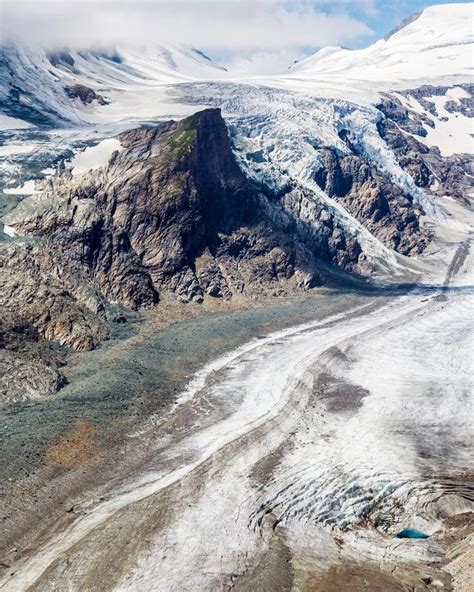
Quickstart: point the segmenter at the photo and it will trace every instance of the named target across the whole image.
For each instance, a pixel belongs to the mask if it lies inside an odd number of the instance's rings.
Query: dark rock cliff
[[[323,165],[316,173],[315,179],[319,186],[331,197],[341,202],[344,207],[375,236],[388,247],[404,255],[412,255],[422,252],[428,242],[428,234],[421,226],[419,220],[421,209],[416,207],[411,196],[389,180],[387,176],[382,175],[374,166],[370,166],[363,158],[356,154],[342,155],[334,148],[323,148],[318,150],[318,156]]]
[[[66,175],[53,179],[41,195],[24,201],[8,220],[20,232],[38,236],[84,268],[97,283],[102,294],[107,298],[133,308],[152,305],[158,301],[162,289],[170,292],[183,301],[201,301],[206,293],[215,297],[229,298],[238,292],[247,295],[281,293],[294,288],[309,288],[320,282],[314,256],[297,236],[290,234],[264,208],[264,199],[247,179],[235,161],[224,122],[218,109],[203,111],[180,122],[169,122],[153,128],[129,131],[120,137],[123,149],[113,155],[107,169],[71,179]]]

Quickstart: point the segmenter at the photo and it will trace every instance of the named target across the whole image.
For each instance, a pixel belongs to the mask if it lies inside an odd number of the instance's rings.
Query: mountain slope
[[[38,125],[64,125],[79,124],[94,119],[93,112],[98,107],[103,107],[121,100],[123,91],[136,94],[158,87],[198,80],[217,79],[227,75],[226,71],[212,62],[207,56],[198,50],[180,47],[147,47],[139,49],[123,48],[109,50],[79,50],[65,49],[60,51],[48,52],[40,48],[8,44],[0,47],[0,113]],[[117,118],[117,111],[106,109],[105,117],[112,120]]]
[[[119,136],[124,149],[113,154],[108,168],[70,178],[67,173],[49,180],[43,192],[26,199],[6,219],[17,233],[39,236],[49,245],[62,252],[65,261],[76,261],[95,280],[105,298],[133,308],[156,304],[162,291],[172,292],[181,301],[202,301],[205,294],[226,299],[238,294],[253,295],[263,291],[279,293],[294,288],[309,288],[320,282],[316,267],[316,258],[281,215],[270,214],[264,198],[258,193],[239,168],[232,153],[224,121],[217,110],[206,110],[180,122],[169,122],[156,127],[128,132]]]
[[[474,38],[472,26],[472,4],[452,4],[428,7],[424,10],[385,38],[364,49],[352,50],[335,47],[327,47],[291,67],[291,76],[316,77],[327,76],[331,78],[343,77],[347,80],[374,82],[381,86],[392,83],[399,85],[407,84],[412,85],[417,81],[448,79],[452,81],[468,81],[473,72],[472,55],[472,43]]]

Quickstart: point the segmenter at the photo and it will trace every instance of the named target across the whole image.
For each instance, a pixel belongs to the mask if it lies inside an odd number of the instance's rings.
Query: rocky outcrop
[[[298,236],[269,214],[265,199],[248,180],[237,164],[231,149],[226,126],[218,109],[201,112],[181,122],[170,122],[151,128],[130,131],[120,136],[123,149],[113,155],[107,169],[70,179],[70,175],[53,178],[42,193],[25,200],[7,219],[17,232],[40,236],[46,245],[52,245],[70,261],[75,262],[99,288],[104,297],[135,309],[156,304],[162,290],[173,293],[179,300],[201,302],[205,294],[214,297],[229,298],[233,295],[279,294],[292,289],[310,288],[320,282],[314,255]]]
[[[0,243],[0,404],[40,399],[59,390],[66,382],[61,370],[66,361],[69,350],[92,350],[109,336],[110,332],[106,317],[105,303],[91,281],[77,265],[68,261],[67,254],[46,244]]]
[[[376,107],[385,115],[378,123],[379,134],[395,154],[401,167],[411,175],[416,185],[440,196],[449,195],[465,205],[469,204],[472,191],[473,160],[470,154],[454,154],[450,156],[442,156],[437,146],[428,147],[420,140],[428,135],[424,126],[435,127],[435,122],[424,113],[407,109],[397,97],[385,96]],[[434,102],[425,99],[432,96],[445,96],[449,88],[425,86],[418,89],[407,91],[405,94],[415,98],[434,118],[438,116]],[[461,113],[467,117],[472,117],[474,112],[472,85],[463,87],[472,96],[453,101],[447,101],[444,108],[448,111]]]
[[[56,368],[49,366],[43,362],[39,353],[34,357],[20,355],[16,352],[11,352],[7,350],[1,350],[0,361],[0,404],[24,401],[38,399],[45,396],[51,395],[58,391],[65,383],[65,379]]]
[[[428,234],[420,225],[419,218],[423,211],[414,204],[412,197],[378,171],[374,166],[370,166],[362,157],[356,154],[341,154],[336,148],[323,148],[317,150],[318,158],[322,165],[315,175],[316,182],[330,197],[335,199],[385,245],[404,255],[414,255],[423,251],[428,241]]]
[[[15,402],[29,399],[33,399],[52,394],[58,390],[65,382],[60,370],[65,361],[64,352],[53,348],[46,340],[42,339],[36,328],[30,323],[17,315],[3,309],[0,313],[0,404],[7,402]]]
[[[73,263],[68,262],[67,255],[59,250],[44,245],[40,246],[0,243],[0,320],[6,315],[14,318],[44,339],[55,341],[64,346],[77,350],[91,350],[110,335],[106,321],[104,302],[87,276]]]
[[[91,281],[77,265],[68,261],[67,254],[47,244],[0,243],[0,403],[39,399],[44,396],[53,394],[67,382],[61,372],[61,367],[65,364],[68,350],[90,350],[109,337],[110,331],[106,318],[105,303]]]
[[[80,84],[73,84],[65,87],[65,91],[68,97],[73,99],[77,98],[85,105],[91,104],[95,101],[100,105],[104,105],[108,104],[104,97],[98,94],[92,89],[84,85]]]
[[[289,230],[294,229],[319,261],[324,262],[346,271],[359,273],[366,265],[360,244],[352,231],[349,231],[325,205],[322,201],[316,199],[314,194],[300,186],[288,188],[289,189],[276,197],[276,203],[281,207],[280,218]]]
[[[416,99],[422,107],[433,115],[439,117],[436,105],[430,98],[435,97],[444,97],[451,87],[442,86],[424,85],[417,88],[408,90],[402,93],[406,96],[410,96]],[[456,100],[448,100],[443,107],[450,113],[461,113],[467,117],[474,117],[473,107],[474,109],[474,84],[464,84],[456,87],[463,88],[467,95],[460,97]],[[429,120],[428,125],[434,126],[433,121]]]

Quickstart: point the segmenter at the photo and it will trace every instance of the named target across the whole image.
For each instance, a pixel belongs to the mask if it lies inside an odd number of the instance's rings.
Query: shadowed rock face
[[[318,149],[318,155],[324,165],[316,174],[316,182],[331,197],[339,200],[348,211],[388,247],[397,251],[404,255],[414,255],[423,251],[428,241],[428,233],[420,227],[419,218],[421,210],[415,206],[411,197],[357,154],[341,155],[333,148]]]
[[[133,308],[152,305],[158,302],[160,290],[170,291],[181,301],[201,301],[205,293],[215,297],[229,298],[234,294],[282,293],[289,289],[310,288],[320,281],[316,270],[314,254],[274,216],[269,215],[265,198],[259,194],[237,165],[231,149],[226,127],[219,110],[205,110],[179,123],[169,122],[153,128],[130,131],[120,137],[123,150],[113,155],[107,169],[71,179],[67,174],[53,179],[41,194],[25,200],[9,217],[9,221],[19,232],[43,237],[46,245],[53,245],[69,260],[77,262],[97,283],[102,294],[107,298]]]

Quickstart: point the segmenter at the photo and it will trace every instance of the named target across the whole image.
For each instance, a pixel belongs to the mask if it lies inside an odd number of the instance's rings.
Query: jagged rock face
[[[52,348],[48,342],[42,338],[37,329],[29,322],[15,313],[10,312],[3,307],[0,313],[0,403],[22,401],[28,399],[35,399],[55,392],[64,385],[65,379],[61,374],[60,369],[65,360],[64,352]]]
[[[18,401],[37,398],[54,393],[66,382],[59,369],[64,363],[64,352],[52,348],[49,343],[42,338],[36,329],[27,321],[3,309],[0,316],[0,403]]]
[[[290,233],[293,226],[299,235],[311,251],[320,260],[347,271],[360,272],[360,265],[364,258],[361,247],[357,239],[353,234],[347,233],[342,225],[328,209],[310,193],[299,186],[279,195],[276,201],[283,208],[280,216],[285,217],[285,223]]]
[[[331,197],[339,200],[348,211],[388,247],[397,251],[404,255],[412,255],[422,252],[428,242],[428,233],[420,227],[419,218],[421,210],[414,205],[411,197],[356,154],[343,155],[333,148],[318,149],[318,156],[323,166],[316,172],[315,179],[319,186]]]
[[[40,399],[56,392],[67,382],[60,370],[66,362],[68,348],[76,350],[92,350],[109,336],[109,328],[106,319],[104,301],[90,281],[80,269],[68,262],[64,254],[45,245],[32,245],[0,243],[0,404]]]
[[[314,265],[314,258],[307,248],[267,214],[263,198],[240,170],[233,156],[225,124],[218,110],[205,110],[179,123],[169,122],[150,129],[133,130],[120,136],[123,149],[113,155],[107,170],[84,175],[76,181],[65,175],[53,180],[43,193],[26,200],[8,217],[8,223],[21,232],[40,236],[70,259],[80,264],[98,284],[102,294],[107,298],[133,308],[152,305],[158,301],[160,290],[170,291],[182,301],[201,301],[205,293],[215,297],[229,298],[233,294],[280,293],[287,288],[310,288],[320,281]]]
[[[22,322],[43,338],[77,350],[91,350],[110,335],[105,319],[104,302],[87,277],[56,250],[51,250],[46,246],[36,247],[29,245],[11,245],[1,244],[0,253],[0,322],[7,314]],[[36,340],[31,332],[29,341]]]
[[[68,97],[73,99],[75,98],[79,99],[84,105],[92,104],[95,100],[100,105],[106,105],[107,101],[102,96],[98,94],[92,89],[84,85],[80,84],[73,84],[64,88]]]
[[[420,141],[426,136],[426,130],[423,126],[435,127],[434,121],[424,113],[408,110],[397,97],[385,96],[376,107],[385,115],[378,125],[380,135],[394,152],[401,167],[410,174],[417,185],[441,196],[449,195],[465,205],[470,205],[469,195],[472,191],[473,160],[471,154],[454,154],[450,156],[442,156],[438,147],[428,147]],[[413,97],[432,115],[438,116],[435,104],[425,97],[444,96],[449,89],[445,87],[424,86],[415,90],[405,91],[405,95]],[[445,105],[446,111],[453,113],[458,112],[467,117],[474,117],[473,85],[465,85],[463,88],[472,96],[459,98],[457,102],[449,100]]]

